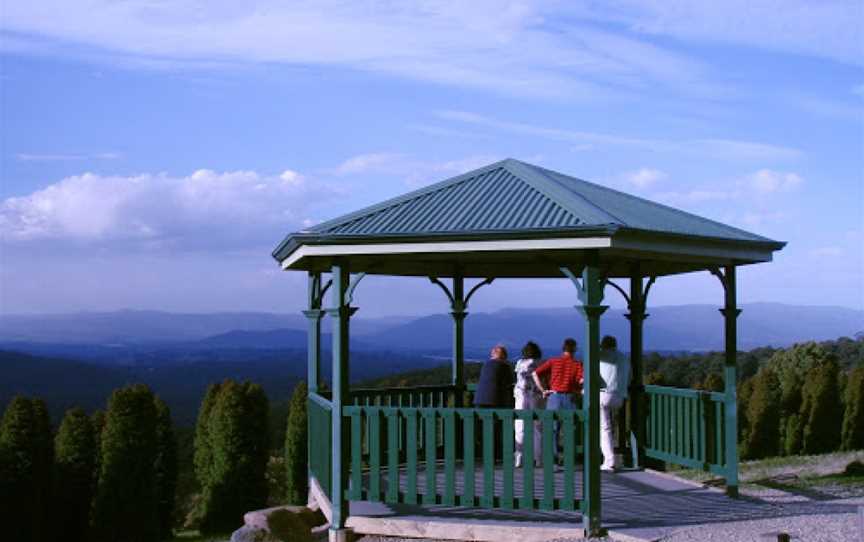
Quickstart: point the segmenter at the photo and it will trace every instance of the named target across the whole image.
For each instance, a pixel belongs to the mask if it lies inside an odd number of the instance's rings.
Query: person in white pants
[[[537,367],[542,363],[542,353],[538,345],[530,341],[522,348],[522,356],[515,365],[516,381],[514,388],[515,409],[543,409],[545,400],[533,381],[532,374]],[[518,419],[514,421],[515,447],[514,459],[516,467],[521,467],[523,462],[523,446],[525,435],[524,420]],[[533,445],[535,464],[540,464],[541,439],[541,421],[533,421]]]
[[[609,335],[602,337],[600,355],[600,374],[601,378],[600,389],[600,439],[601,451],[604,459],[600,470],[609,471],[614,471],[620,466],[616,464],[614,450],[614,439],[615,421],[618,410],[627,398],[630,379],[630,359],[617,350],[617,342],[615,338]]]

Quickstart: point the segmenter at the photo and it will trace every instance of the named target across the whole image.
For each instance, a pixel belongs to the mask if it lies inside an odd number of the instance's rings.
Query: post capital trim
[[[575,308],[588,318],[593,319],[599,318],[609,307],[608,305],[576,305]]]
[[[346,317],[344,318],[349,318],[355,314],[359,307],[353,307],[345,305],[338,307],[325,309],[325,312],[332,317],[337,318]]]
[[[327,312],[323,309],[309,309],[301,311],[308,319],[313,320],[320,320],[325,314]]]
[[[719,311],[724,317],[728,317],[737,318],[741,313],[743,309],[733,308],[720,308]]]
[[[464,320],[469,314],[470,313],[464,310],[455,310],[451,312],[450,313],[454,320]]]

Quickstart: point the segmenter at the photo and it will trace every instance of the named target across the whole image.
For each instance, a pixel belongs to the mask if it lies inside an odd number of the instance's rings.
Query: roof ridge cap
[[[545,195],[571,214],[579,218],[579,213],[569,205],[565,198],[561,197],[560,190],[567,190],[561,183],[549,176],[545,168],[513,159],[508,159],[504,167],[509,169],[515,175],[531,186]],[[622,226],[628,226],[625,222],[594,203],[580,193],[568,190],[601,214],[611,219],[608,223]],[[538,173],[540,178],[530,174],[534,172]],[[515,167],[516,171],[511,168]]]

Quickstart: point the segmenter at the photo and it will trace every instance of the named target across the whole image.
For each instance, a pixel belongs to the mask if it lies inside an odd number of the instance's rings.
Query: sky
[[[182,312],[302,310],[305,296],[305,275],[280,271],[269,252],[290,232],[506,157],[520,159],[788,242],[773,263],[746,267],[739,274],[739,300],[864,308],[864,3],[857,1],[510,1],[385,1],[5,0],[0,8],[0,308],[5,314],[148,309]],[[447,310],[443,294],[426,280],[367,278],[354,296],[364,316],[428,314]],[[576,304],[573,286],[563,280],[501,281],[474,296],[473,311]],[[657,280],[650,304],[722,303],[722,290],[715,277],[703,273]],[[607,302],[621,307],[619,294],[609,290]]]

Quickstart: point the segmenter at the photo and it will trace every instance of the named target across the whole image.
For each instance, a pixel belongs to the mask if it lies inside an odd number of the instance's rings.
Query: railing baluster
[[[561,421],[561,429],[563,432],[563,449],[564,459],[563,484],[563,500],[560,507],[565,510],[571,511],[574,510],[575,499],[574,495],[575,487],[575,482],[574,478],[576,449],[575,436],[575,425],[574,423],[575,411],[571,410],[558,410],[558,415]]]
[[[447,409],[444,414],[444,465],[445,473],[444,477],[445,487],[443,502],[444,505],[455,505],[455,472],[456,450],[456,421],[455,412],[451,409]]]
[[[462,495],[460,499],[460,505],[470,507],[475,507],[475,411],[468,409],[463,409],[463,430],[464,444],[463,467],[463,488]]]
[[[683,401],[681,397],[674,397],[675,421],[675,455],[679,456],[683,456],[683,420],[682,413]]]
[[[400,428],[399,417],[399,410],[395,408],[391,408],[385,411],[387,418],[387,434],[388,464],[387,472],[388,484],[386,502],[391,503],[399,503],[399,432]]]
[[[483,495],[481,501],[481,506],[491,509],[494,505],[494,479],[495,421],[492,410],[481,410],[479,413],[482,423],[483,453]]]
[[[382,456],[381,412],[380,407],[371,407],[367,412],[367,422],[369,429],[370,440],[369,477],[369,489],[368,496],[370,501],[382,501],[381,474]]]
[[[502,492],[500,504],[502,509],[512,510],[514,506],[514,438],[514,419],[512,410],[501,410],[502,436],[503,445],[502,448]],[[531,437],[531,432],[525,431],[524,433],[527,438]]]
[[[703,469],[707,461],[706,448],[706,429],[704,403],[704,395],[700,394],[696,404],[696,412],[697,448],[696,456],[698,461],[703,464]]]
[[[534,457],[535,455],[533,435],[535,410],[525,410],[520,413],[520,416],[523,421],[524,433],[522,453],[523,469],[523,489],[522,496],[519,501],[520,508],[525,509],[534,509]]]
[[[404,502],[408,504],[417,504],[417,471],[418,467],[417,454],[418,441],[417,410],[414,408],[405,409],[406,425],[406,437],[405,441],[406,451],[406,493]]]
[[[542,426],[542,434],[543,488],[543,497],[540,504],[540,508],[544,510],[554,510],[554,494],[555,486],[554,479],[555,461],[557,453],[554,449],[555,445],[554,440],[554,411],[545,410],[541,412]]]
[[[432,505],[436,504],[437,498],[437,479],[436,466],[437,460],[436,455],[436,410],[433,408],[425,408],[423,414],[426,436],[425,464],[426,472],[426,477],[425,490],[423,494],[423,504]]]
[[[684,398],[685,403],[684,416],[684,439],[685,443],[684,448],[684,454],[689,460],[694,458],[692,447],[692,425],[693,419],[692,412],[692,408],[693,399],[689,397]]]
[[[356,409],[351,414],[351,436],[350,440],[351,446],[351,461],[350,484],[348,492],[348,496],[349,500],[362,500],[362,494],[362,407],[355,407]]]

